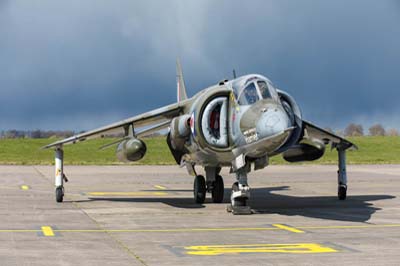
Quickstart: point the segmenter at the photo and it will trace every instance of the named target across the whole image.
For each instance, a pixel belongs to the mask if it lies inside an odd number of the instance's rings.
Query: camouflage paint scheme
[[[61,150],[63,145],[75,143],[97,137],[103,137],[110,134],[123,133],[124,138],[107,146],[119,144],[117,149],[118,157],[141,159],[147,151],[144,142],[138,139],[161,129],[169,128],[167,142],[177,163],[187,167],[189,173],[196,176],[194,187],[195,200],[200,203],[204,202],[204,191],[196,192],[199,186],[211,193],[220,200],[221,195],[215,191],[216,179],[222,179],[217,175],[222,167],[230,167],[232,172],[236,173],[238,183],[234,187],[231,198],[233,207],[239,198],[241,205],[249,197],[247,181],[247,173],[251,171],[251,166],[254,165],[254,170],[261,169],[268,165],[268,159],[272,156],[282,154],[287,161],[303,161],[319,159],[323,154],[326,145],[330,144],[332,148],[337,148],[339,155],[339,186],[345,187],[347,192],[347,182],[344,151],[350,148],[357,148],[354,144],[343,138],[326,131],[304,120],[299,107],[293,98],[285,92],[275,88],[271,81],[263,76],[255,74],[243,76],[230,81],[226,80],[220,82],[199,92],[191,98],[187,98],[186,90],[180,63],[177,62],[177,103],[173,104],[129,118],[113,124],[67,138],[50,144],[44,147]],[[207,172],[205,185],[204,177],[196,175],[195,166],[203,166]],[[134,146],[128,147],[131,139]]]

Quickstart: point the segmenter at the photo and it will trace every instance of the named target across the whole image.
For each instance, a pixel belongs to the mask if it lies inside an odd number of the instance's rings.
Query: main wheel
[[[61,187],[57,187],[55,192],[56,196],[56,202],[61,202],[63,201],[64,191],[63,193],[63,188]]]
[[[200,204],[204,203],[206,195],[206,184],[204,176],[200,175],[199,175],[195,177],[194,182],[194,198],[195,202]]]
[[[232,199],[232,196],[231,198],[231,202],[232,206],[246,206],[246,199],[244,198],[240,198]],[[239,186],[238,182],[235,182],[232,186],[232,190],[231,195],[234,193],[232,192],[239,191]]]
[[[341,200],[345,200],[347,195],[347,186],[343,185],[340,185],[338,188],[338,199]]]
[[[215,181],[213,182],[212,193],[212,199],[214,203],[220,203],[223,201],[224,197],[224,185],[223,178],[219,175],[217,175]]]

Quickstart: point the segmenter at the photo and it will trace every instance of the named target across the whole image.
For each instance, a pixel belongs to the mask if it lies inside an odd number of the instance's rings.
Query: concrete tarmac
[[[400,265],[400,165],[376,165],[348,166],[348,198],[344,202],[337,199],[337,166],[305,166],[274,166],[248,174],[252,197],[250,203],[255,214],[244,216],[235,216],[225,211],[234,177],[224,168],[222,172],[226,188],[224,204],[212,204],[209,194],[205,204],[193,204],[193,180],[184,169],[174,166],[65,166],[65,172],[69,179],[65,186],[64,203],[56,203],[54,189],[54,166],[0,166],[0,265]]]

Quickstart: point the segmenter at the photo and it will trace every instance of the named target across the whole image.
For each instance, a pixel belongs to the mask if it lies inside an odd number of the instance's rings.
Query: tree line
[[[33,130],[29,131],[19,130],[11,129],[13,130],[0,131],[0,138],[4,139],[5,138],[30,138],[34,139],[43,138],[66,138],[74,135],[79,133],[83,133],[84,131],[79,132],[68,130]],[[368,133],[364,132],[364,128],[361,124],[351,123],[342,131],[340,130],[334,131],[330,128],[324,128],[328,131],[343,136],[363,136],[367,135],[372,136],[399,136],[399,132],[396,128],[391,128],[386,130],[381,124],[375,124],[368,128]],[[121,137],[115,135],[111,135],[114,137]]]
[[[351,123],[345,129],[343,133],[344,136],[362,136],[366,135],[373,136],[399,136],[399,132],[397,129],[393,128],[387,130],[380,124],[375,124],[368,128],[368,134],[365,134],[364,131],[363,126],[359,124]]]
[[[32,131],[19,130],[11,129],[13,130],[0,131],[0,138],[30,138],[34,139],[43,138],[52,138],[50,137],[59,138],[66,138],[74,135],[79,132],[77,132],[69,130],[58,131],[52,130],[30,130]]]

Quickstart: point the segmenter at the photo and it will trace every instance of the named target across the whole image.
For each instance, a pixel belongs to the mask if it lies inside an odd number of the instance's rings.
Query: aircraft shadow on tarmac
[[[288,190],[290,186],[278,186],[280,187],[258,188],[252,188],[251,193],[251,199],[249,203],[252,209],[258,214],[277,214],[291,216],[300,216],[331,220],[359,222],[367,222],[375,212],[382,209],[376,207],[370,202],[379,200],[392,199],[396,197],[389,195],[348,195],[347,199],[343,201],[338,200],[337,195],[329,196],[294,196],[278,194],[273,192]],[[81,201],[103,201],[126,202],[134,202],[138,203],[143,202],[160,202],[178,208],[204,208],[208,204],[213,204],[210,198],[206,198],[206,205],[200,204],[195,204],[192,197],[174,197],[172,195],[168,197],[149,198],[109,197],[91,197],[87,200]],[[230,189],[225,189],[225,195],[223,203],[229,204]],[[163,190],[163,192],[173,193],[180,192],[192,192],[192,190]],[[150,192],[156,190],[146,190]]]

